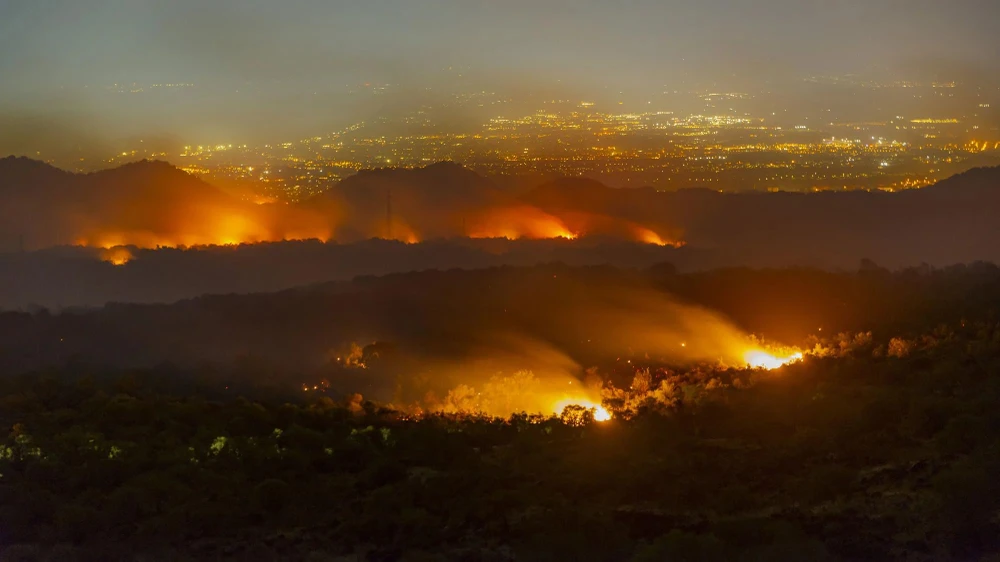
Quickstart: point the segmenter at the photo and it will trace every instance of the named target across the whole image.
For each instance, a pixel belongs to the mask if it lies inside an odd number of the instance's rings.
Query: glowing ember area
[[[578,236],[568,228],[563,221],[556,217],[531,206],[521,206],[498,209],[490,212],[471,226],[467,235],[471,238],[506,238],[511,240],[523,238],[534,239],[546,239],[557,238],[574,239]]]
[[[416,244],[420,242],[421,238],[414,229],[407,224],[397,219],[392,222],[391,230],[385,238],[390,240],[394,240],[406,243],[407,244]]]
[[[134,256],[128,248],[121,246],[106,249],[101,255],[102,260],[116,266],[122,266],[132,260]]]
[[[676,245],[665,241],[656,233],[646,228],[638,227],[636,234],[638,240],[648,244],[654,244],[659,246]]]
[[[744,358],[749,367],[759,369],[773,370],[789,364],[797,362],[803,359],[803,354],[800,352],[796,352],[789,355],[775,355],[765,351],[759,350],[752,350],[745,353]]]
[[[288,232],[283,235],[272,235],[266,232],[253,232],[248,227],[249,223],[237,218],[232,218],[220,223],[223,227],[218,229],[216,233],[178,233],[165,235],[147,231],[103,232],[77,238],[74,245],[101,248],[112,250],[126,245],[144,249],[210,246],[236,246],[242,244],[317,239],[323,241],[329,239],[329,233],[321,230]]]
[[[606,408],[598,404],[595,408],[594,417],[595,421],[602,422],[608,421],[611,419],[611,415]]]
[[[681,238],[681,232],[660,225],[654,230],[652,225],[645,225],[617,216],[574,211],[562,211],[555,214],[567,227],[571,231],[582,237],[587,236],[606,237],[663,246],[679,247],[685,245]]]
[[[630,239],[640,242],[660,246],[668,246],[678,248],[685,245],[684,241],[676,237],[677,233],[670,235],[665,235],[658,233],[651,229],[634,223],[629,223]]]
[[[76,245],[109,249],[124,246],[142,249],[221,246],[316,239],[324,242],[333,239],[344,241],[372,238],[380,238],[415,244],[429,238],[459,235],[477,239],[538,240],[553,239],[572,240],[593,235],[633,241],[660,246],[678,247],[685,244],[644,226],[621,220],[555,216],[532,206],[522,205],[496,208],[457,224],[458,219],[452,218],[435,226],[426,220],[416,222],[394,215],[390,222],[363,223],[352,228],[340,229],[331,221],[324,222],[311,214],[293,212],[267,206],[260,214],[204,210],[197,215],[176,220],[160,219],[152,220],[149,227],[137,228],[88,228],[72,239]]]
[[[106,248],[128,246],[144,249],[210,246],[232,246],[255,243],[313,239],[328,240],[336,227],[333,210],[326,214],[280,205],[223,204],[203,201],[196,196],[172,196],[149,202],[129,200],[86,219],[76,230],[73,242],[77,245]]]
[[[553,409],[554,413],[558,415],[563,413],[566,408],[572,406],[578,406],[587,410],[592,410],[594,421],[601,422],[605,422],[611,420],[611,414],[604,406],[599,403],[586,399],[564,399],[556,403]]]

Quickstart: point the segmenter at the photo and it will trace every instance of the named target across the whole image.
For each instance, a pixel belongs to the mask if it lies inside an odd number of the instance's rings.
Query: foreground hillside
[[[585,411],[566,410],[560,419],[518,415],[505,420],[460,413],[414,418],[356,398],[340,401],[322,394],[223,386],[218,380],[133,372],[126,376],[49,374],[0,378],[0,402],[6,437],[0,444],[0,560],[399,560],[760,561],[843,560],[902,561],[995,560],[1000,550],[998,469],[1000,335],[994,323],[966,323],[903,345],[864,340],[770,373],[737,370],[649,375],[639,370],[622,399],[607,400],[615,419],[599,423]]]
[[[868,263],[859,272],[835,273],[809,269],[726,269],[684,274],[665,264],[642,270],[560,265],[419,272],[359,278],[349,282],[322,284],[274,293],[205,296],[168,305],[113,304],[92,310],[12,312],[0,313],[0,372],[14,373],[51,365],[73,364],[118,367],[151,367],[165,363],[188,367],[207,363],[225,367],[242,360],[262,371],[321,371],[353,343],[387,342],[395,346],[394,358],[428,360],[505,356],[515,360],[516,368],[562,367],[565,358],[584,367],[625,355],[712,360],[726,350],[729,327],[791,345],[808,346],[809,337],[870,330],[887,337],[1000,313],[1000,269],[990,264],[959,265],[944,269],[916,268],[893,273]]]
[[[170,305],[112,305],[99,310],[0,314],[0,560],[341,560],[813,561],[989,561],[1000,555],[1000,489],[994,476],[1000,468],[1000,270],[990,264],[888,271],[868,262],[855,274],[807,270],[726,270],[680,275],[666,263],[644,271],[559,266],[404,274],[271,294],[206,297]],[[798,348],[802,359],[766,370],[730,358],[731,346],[763,345],[750,331]],[[518,413],[541,392],[589,398],[538,414]]]

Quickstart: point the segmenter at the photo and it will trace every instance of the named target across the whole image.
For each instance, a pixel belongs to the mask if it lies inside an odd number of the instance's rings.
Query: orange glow
[[[790,354],[782,354],[776,355],[769,352],[757,349],[747,351],[744,355],[744,359],[749,367],[759,369],[773,370],[789,364],[797,362],[803,359],[803,353],[799,352],[795,352]]]
[[[307,240],[315,240],[326,241],[329,237],[320,232],[315,235],[303,232],[299,232],[280,237],[262,236],[240,236],[238,232],[222,232],[214,236],[198,234],[179,234],[172,236],[161,236],[153,233],[141,231],[115,233],[103,233],[77,239],[74,245],[110,249],[122,246],[132,246],[143,249],[192,247],[205,246],[234,246],[250,243]]]
[[[247,242],[257,242],[262,241],[270,237],[268,233],[263,231],[259,226],[243,216],[232,214],[219,217],[215,226],[215,236],[218,244],[223,245],[236,245]]]
[[[660,246],[664,246],[669,245],[658,234],[647,228],[637,226],[635,229],[637,240],[648,244],[654,244]]]
[[[635,223],[629,223],[629,230],[634,241],[661,246],[669,246],[678,248],[686,244],[681,240],[669,239],[665,238],[660,234],[649,228]]]
[[[115,266],[123,266],[133,259],[133,254],[129,249],[123,246],[116,246],[118,247],[109,248],[100,254],[102,261],[108,262]]]
[[[567,225],[568,230],[575,232],[582,236],[590,235],[611,237],[662,246],[682,247],[685,243],[679,239],[680,232],[672,232],[663,235],[663,227],[658,227],[659,233],[651,228],[629,220],[614,216],[594,213],[573,211],[558,214],[560,220]]]
[[[566,407],[571,406],[579,406],[589,410],[593,410],[594,420],[598,422],[605,422],[611,420],[611,414],[603,405],[585,398],[577,398],[575,399],[566,399],[556,402],[553,408],[554,413],[557,415],[561,414]]]
[[[76,245],[109,249],[124,246],[132,246],[145,249],[208,246],[233,246],[250,243],[317,239],[323,241],[331,238],[330,227],[306,225],[287,230],[271,229],[254,217],[235,213],[220,213],[195,223],[194,219],[165,226],[157,230],[120,230],[111,228],[93,231],[74,240]]]
[[[326,241],[335,238],[341,218],[335,209],[316,210],[269,204],[236,206],[206,205],[201,206],[193,204],[171,208],[142,210],[113,216],[104,224],[93,224],[79,229],[75,244],[110,249],[121,245],[144,249],[209,246],[232,246],[257,243],[316,239]],[[456,214],[425,217],[421,220],[409,221],[398,215],[393,216],[390,228],[381,221],[363,222],[351,228],[351,236],[388,238],[415,245],[428,237],[463,235],[473,238],[522,239],[576,239],[583,235],[607,236],[649,244],[678,247],[685,243],[677,239],[678,234],[662,226],[649,227],[616,217],[572,212],[552,214],[530,204],[496,206],[461,216],[461,228]]]
[[[392,225],[391,239],[409,244],[415,244],[421,241],[420,237],[414,229],[404,222],[398,219],[394,219]]]
[[[121,187],[115,192],[109,191],[88,215],[71,220],[75,230],[72,239],[79,245],[106,248],[130,246],[144,249],[230,245],[250,243],[313,239],[328,240],[340,219],[340,209],[334,205],[318,208],[267,203],[265,199],[253,201],[237,201],[187,176],[162,178],[154,174],[156,180],[142,190]],[[130,185],[134,179],[127,177],[122,186]]]
[[[466,234],[471,238],[506,238],[511,240],[523,238],[534,239],[562,238],[569,239],[574,239],[578,236],[568,228],[562,220],[535,207],[524,205],[525,206],[505,207],[489,211],[486,215],[479,218]]]

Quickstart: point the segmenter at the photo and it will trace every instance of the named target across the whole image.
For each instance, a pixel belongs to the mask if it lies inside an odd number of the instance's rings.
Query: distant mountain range
[[[373,238],[391,238],[411,242],[439,238],[466,237],[548,238],[581,236],[685,246],[711,252],[725,263],[756,265],[812,265],[826,267],[851,267],[864,257],[889,266],[1000,260],[1000,222],[994,217],[1000,206],[1000,168],[976,168],[924,189],[903,192],[727,193],[705,190],[659,192],[650,188],[612,188],[592,180],[563,178],[526,189],[510,189],[459,165],[445,162],[418,169],[384,169],[360,172],[301,205],[252,205],[235,199],[211,185],[162,162],[140,162],[92,174],[72,174],[26,158],[0,158],[0,250],[32,249],[71,244],[110,246],[121,244],[147,247],[313,238],[350,242]]]
[[[900,192],[728,193],[699,189],[660,193],[651,188],[629,189],[612,188],[591,179],[563,178],[517,193],[457,165],[444,163],[421,169],[367,171],[347,179],[318,199],[333,199],[354,211],[362,231],[367,220],[371,232],[384,225],[387,203],[400,228],[414,229],[420,238],[467,234],[491,212],[495,215],[527,214],[539,220],[554,219],[568,232],[642,241],[682,242],[690,246],[727,255],[732,262],[765,265],[806,264],[829,267],[849,267],[863,256],[894,267],[928,262],[936,264],[1000,259],[1000,222],[993,217],[1000,204],[1000,168],[976,168],[924,189]],[[501,235],[503,224],[494,229]]]
[[[454,163],[443,162],[417,169],[389,169],[365,170],[345,179],[327,191],[304,203],[309,208],[324,209],[335,208],[346,209],[337,238],[350,240],[375,237],[407,239],[425,239],[467,235],[472,222],[488,210],[514,205],[515,201],[492,181]]]

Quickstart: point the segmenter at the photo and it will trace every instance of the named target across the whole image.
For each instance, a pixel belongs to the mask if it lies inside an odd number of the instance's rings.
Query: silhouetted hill
[[[559,216],[606,214],[624,218],[659,231],[672,233],[691,246],[725,252],[740,263],[763,265],[802,264],[835,267],[853,263],[862,255],[897,267],[923,262],[939,264],[980,259],[1000,260],[1000,223],[994,216],[1000,202],[1000,168],[978,168],[943,181],[928,188],[897,193],[876,192],[762,193],[721,193],[703,189],[661,193],[650,189],[614,189],[589,180],[561,180],[540,186],[524,197],[544,211]]]
[[[561,178],[540,185],[521,196],[523,201],[549,214],[562,218],[572,231],[650,242],[661,241],[669,243],[685,241],[682,230],[676,221],[668,220],[667,200],[651,188],[612,188],[595,180],[583,178]]]
[[[565,207],[572,201],[577,201],[577,205],[591,207],[587,210],[597,212],[604,212],[609,206],[619,202],[622,195],[627,195],[634,191],[612,188],[596,180],[584,178],[559,178],[540,185],[528,193],[522,198],[526,201],[547,208]],[[634,193],[640,193],[637,189]]]
[[[71,218],[60,211],[63,205],[70,206],[80,198],[79,177],[42,162],[22,157],[7,157],[0,160],[0,250],[12,250],[21,248],[23,243],[29,247],[42,247],[66,242],[73,229],[67,225]]]
[[[188,245],[282,239],[289,228],[307,231],[304,237],[317,236],[311,232],[327,233],[330,227],[316,224],[321,222],[292,210],[260,207],[239,201],[213,186],[165,162],[145,160],[89,174],[76,174],[62,171],[43,163],[23,158],[0,159],[0,251],[18,249],[22,238],[28,250],[68,244],[107,246],[132,244],[146,247]]]
[[[55,186],[71,177],[70,173],[43,162],[24,157],[8,156],[0,159],[0,193],[6,194],[19,189],[27,191],[34,188]]]
[[[471,216],[478,215],[490,208],[509,203],[503,192],[491,180],[453,162],[440,162],[423,168],[365,170],[345,179],[329,190],[305,204],[318,208],[332,203],[344,209],[344,223],[340,226],[341,240],[364,239],[372,236],[421,239],[452,236],[463,234],[463,221],[467,224]],[[391,229],[385,222],[390,214],[393,222]]]
[[[26,198],[43,196],[55,191],[60,191],[96,202],[117,197],[145,197],[179,199],[192,195],[217,200],[229,199],[224,193],[203,181],[163,161],[144,160],[126,164],[119,167],[86,174],[78,174],[67,172],[43,162],[24,157],[10,157],[0,159],[0,188],[4,193]],[[54,206],[60,205],[61,201],[47,201]]]
[[[363,170],[341,181],[333,188],[319,197],[339,197],[364,199],[370,197],[378,201],[384,202],[386,189],[392,189],[395,195],[423,199],[429,202],[458,203],[468,200],[477,200],[496,195],[497,187],[492,181],[456,163],[444,161],[421,168],[406,169],[396,168],[384,168],[372,170]]]
[[[989,195],[1000,196],[1000,165],[991,167],[977,167],[950,177],[924,189],[921,191],[938,194],[948,194],[952,195],[959,194],[987,192]]]
[[[97,198],[110,198],[141,197],[164,203],[174,200],[186,201],[190,198],[199,198],[204,201],[215,203],[233,203],[232,198],[217,188],[163,161],[142,160],[114,168],[84,175],[81,179]]]
[[[109,300],[166,301],[212,292],[273,290],[356,275],[432,268],[534,263],[557,260],[575,264],[649,265],[653,261],[671,261],[684,271],[723,266],[805,266],[852,269],[862,257],[891,268],[1000,260],[1000,223],[995,216],[1000,204],[1000,168],[977,168],[925,189],[904,192],[724,193],[708,190],[661,192],[648,188],[619,190],[591,180],[565,178],[548,182],[525,192],[498,187],[495,182],[457,164],[441,163],[418,169],[386,169],[363,172],[340,183],[328,193],[299,205],[251,205],[236,201],[214,187],[163,162],[141,162],[87,175],[72,174],[26,158],[0,159],[0,251],[17,251],[22,236],[27,250],[82,242],[97,246],[131,245],[148,248],[312,238],[333,239],[340,244],[274,244],[202,251],[131,251],[133,262],[119,269],[99,260],[112,259],[99,250],[45,252],[0,258],[0,306],[21,306],[33,302],[48,304],[100,304]],[[500,240],[470,241],[466,238],[554,238],[549,242],[513,244]],[[367,243],[371,238],[390,236],[398,240],[431,242],[417,245]],[[683,252],[655,245],[683,241]],[[576,242],[557,239],[576,235]]]

